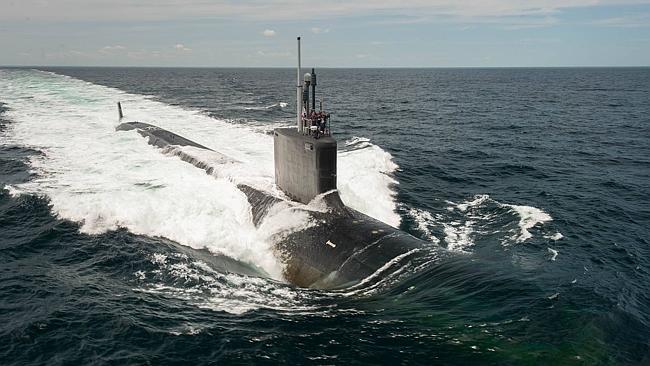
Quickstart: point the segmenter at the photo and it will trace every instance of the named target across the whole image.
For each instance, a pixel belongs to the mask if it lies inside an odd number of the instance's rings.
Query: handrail
[[[314,121],[312,118],[304,116],[301,117],[303,130],[302,130],[304,135],[314,135],[315,138],[318,138],[322,136],[331,136],[331,121],[330,114],[325,114],[324,118],[325,120],[323,128],[318,124],[314,126]],[[315,130],[319,132],[315,134],[312,131],[312,127],[319,127]]]

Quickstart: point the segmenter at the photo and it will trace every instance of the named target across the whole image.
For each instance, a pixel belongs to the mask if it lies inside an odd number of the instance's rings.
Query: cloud
[[[68,59],[90,58],[97,55],[90,53],[86,52],[72,49],[73,50],[61,50],[50,52],[44,53],[44,57],[49,60],[58,61],[64,61]]]
[[[108,45],[99,49],[98,52],[102,54],[112,54],[117,52],[122,51],[126,49],[126,47],[119,45]]]
[[[119,45],[104,46],[98,50],[98,54],[92,55],[74,51],[67,51],[68,54],[80,56],[85,56],[97,59],[109,59],[116,56],[119,57],[125,57],[129,59],[136,60],[167,59],[171,59],[178,58],[180,54],[192,52],[192,49],[180,43],[162,48],[129,48]]]
[[[259,56],[265,57],[280,58],[290,58],[293,54],[289,52],[284,52],[270,51],[272,52],[261,50],[259,50],[255,53]]]
[[[591,23],[594,25],[607,27],[628,28],[637,28],[650,27],[650,14],[637,14],[633,15],[630,15],[618,17],[612,17],[598,20]]]
[[[180,44],[175,44],[173,47],[174,49],[179,51],[182,52],[191,52],[191,48],[189,48],[184,45],[179,43]]]
[[[272,37],[276,35],[276,32],[273,30],[267,29],[262,32],[262,34],[263,36],[268,37]]]
[[[515,30],[546,27],[558,24],[559,20],[554,17],[536,17],[538,18],[525,19],[511,19],[507,22],[503,22],[503,29],[508,30]]]
[[[312,33],[317,34],[325,33],[329,33],[330,29],[324,29],[317,27],[312,27],[311,30]]]
[[[254,20],[283,20],[332,18],[342,16],[370,16],[421,17],[425,18],[438,17],[446,19],[453,18],[462,22],[484,17],[535,16],[551,15],[565,9],[584,7],[650,4],[650,0],[447,0],[386,0],[326,1],[318,4],[318,11],[314,11],[313,3],[300,0],[236,1],[228,0],[141,0],[136,2],[131,0],[60,0],[54,1],[32,0],[11,1],[4,5],[0,14],[0,21],[26,22],[25,16],[29,15],[29,22],[40,21],[74,22],[79,21],[89,22],[106,21],[164,21],[201,18],[228,18]]]

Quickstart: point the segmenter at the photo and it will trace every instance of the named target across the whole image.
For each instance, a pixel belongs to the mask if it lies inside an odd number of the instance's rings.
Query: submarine
[[[316,111],[316,94],[317,78],[314,68],[303,76],[301,68],[300,36],[297,40],[298,53],[296,104],[296,127],[278,128],[273,131],[275,183],[282,195],[260,189],[248,184],[239,183],[236,187],[245,194],[250,205],[254,225],[259,226],[276,204],[289,203],[309,216],[311,225],[301,230],[287,233],[274,242],[274,250],[285,266],[283,275],[288,282],[301,287],[320,288],[351,288],[367,282],[384,272],[400,268],[417,256],[421,257],[435,249],[432,244],[344,205],[337,190],[337,142],[331,133],[330,114],[323,111],[323,103]],[[236,163],[236,160],[167,130],[142,122],[122,122],[116,127],[116,131],[135,131],[147,139],[148,143],[173,154],[211,174],[215,168],[183,149],[174,147],[190,147],[215,153],[221,163]],[[316,201],[325,206],[324,210],[309,209],[309,204]],[[120,123],[123,118],[122,107],[118,101]]]

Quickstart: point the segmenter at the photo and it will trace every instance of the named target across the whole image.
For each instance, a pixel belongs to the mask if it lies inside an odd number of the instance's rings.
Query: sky
[[[293,67],[296,62],[296,36],[302,36],[303,61],[305,65],[321,67],[546,67],[569,66],[650,66],[650,0],[337,0],[331,1],[267,0],[0,0],[0,66],[169,66],[192,67]]]

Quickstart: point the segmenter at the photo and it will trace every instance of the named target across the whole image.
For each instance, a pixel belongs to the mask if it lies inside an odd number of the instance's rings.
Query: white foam
[[[444,223],[445,242],[447,243],[447,249],[452,250],[450,251],[466,252],[468,248],[474,245],[471,235],[474,231],[473,226],[475,222],[468,220],[463,223],[455,221],[450,223]]]
[[[544,237],[551,240],[556,241],[557,241],[563,238],[565,236],[559,232],[556,233],[552,235],[545,235]]]
[[[466,214],[468,219],[484,222],[488,222],[496,217],[493,214],[484,212],[487,205],[492,205],[510,210],[517,215],[519,219],[517,223],[518,229],[512,236],[502,242],[506,245],[512,241],[520,243],[532,238],[532,234],[529,230],[534,227],[542,225],[553,220],[549,214],[538,208],[530,206],[508,204],[499,202],[493,199],[488,195],[477,195],[471,200],[458,204],[448,201],[450,205],[447,209],[452,212],[456,210]],[[456,235],[451,237],[457,239],[461,245],[468,243],[465,229],[458,234],[455,228],[459,225],[445,225],[450,228],[450,234]],[[543,237],[553,240],[560,240],[563,236],[558,232],[551,236],[546,235]]]
[[[291,204],[287,202],[279,202],[269,209],[269,211],[260,224],[258,230],[262,236],[279,240],[292,233],[312,227],[315,223],[310,217],[307,210],[300,209],[296,209],[296,205]]]
[[[345,141],[344,144],[348,149],[355,149],[364,148],[372,145],[369,138],[354,136],[353,137]]]
[[[512,205],[504,204],[502,205],[509,207],[519,215],[520,219],[518,224],[521,231],[520,234],[516,239],[517,242],[524,242],[533,236],[528,230],[539,224],[543,224],[547,222],[552,221],[552,217],[541,209],[529,206]]]
[[[475,196],[473,200],[458,204],[456,206],[457,209],[463,212],[467,211],[470,208],[477,207],[483,204],[490,199],[489,195],[483,194],[484,195],[479,195]]]
[[[256,309],[265,308],[289,312],[301,312],[318,310],[314,306],[304,306],[304,298],[311,295],[308,291],[292,287],[266,279],[216,271],[202,261],[193,261],[183,254],[173,252],[170,256],[160,253],[155,253],[149,257],[150,262],[155,265],[155,269],[148,272],[140,271],[133,274],[139,286],[133,290],[181,299],[202,308],[234,314],[241,314]]]
[[[548,251],[551,255],[550,261],[555,261],[558,255],[558,251],[549,247],[550,248],[547,248]]]
[[[134,233],[151,236],[162,236],[195,248],[205,248],[260,267],[275,278],[280,278],[282,266],[273,254],[271,238],[288,227],[280,225],[284,216],[269,218],[258,230],[252,223],[250,207],[244,194],[236,188],[236,183],[245,182],[270,190],[274,189],[273,146],[272,137],[249,128],[215,119],[202,113],[155,101],[146,96],[133,94],[60,75],[32,70],[4,70],[0,75],[0,88],[3,92],[3,100],[10,108],[6,115],[11,121],[4,142],[30,147],[45,152],[30,159],[31,167],[38,177],[26,183],[9,187],[10,192],[35,194],[49,197],[54,213],[62,218],[80,222],[83,233],[95,234],[118,228],[125,228]],[[389,153],[370,143],[366,148],[339,154],[339,190],[345,203],[358,210],[395,226],[399,225],[400,218],[396,213],[393,186],[397,182],[389,175],[397,168]],[[170,154],[161,154],[161,150],[145,144],[140,135],[132,131],[114,132],[117,120],[115,103],[122,100],[126,120],[137,120],[157,125],[212,148],[239,162],[234,164],[204,152],[192,151],[216,166],[214,177]],[[294,215],[292,211],[278,210],[278,215]]]
[[[12,196],[18,196],[24,193],[23,191],[16,187],[11,185],[6,185],[5,184],[4,189],[8,191],[8,193]]]
[[[280,109],[284,108],[288,106],[288,103],[284,102],[280,102],[265,106],[244,107],[242,108],[245,110],[264,110],[280,108]],[[241,101],[238,103],[243,104],[253,104],[256,102],[252,101]]]
[[[437,245],[441,241],[436,237],[434,236],[429,226],[435,226],[438,224],[437,222],[429,211],[427,211],[415,208],[410,208],[408,212],[415,222],[419,231],[422,232],[427,240]]]
[[[398,167],[393,161],[391,155],[377,146],[371,144],[363,148],[339,153],[338,158],[338,175],[337,183],[341,198],[346,204],[372,217],[395,227],[400,225],[401,219],[396,210],[396,202],[394,186],[398,183],[392,175]]]
[[[373,288],[383,282],[388,280],[388,277],[384,277],[379,282],[368,288],[364,288],[366,284],[373,280],[377,278],[393,266],[399,263],[399,262],[417,252],[419,252],[423,249],[416,248],[401,254],[395,257],[389,261],[370,275],[362,280],[358,283],[346,289],[343,295],[345,296],[349,296],[357,294],[361,291],[367,291]],[[400,273],[409,266],[404,266],[392,274]]]

